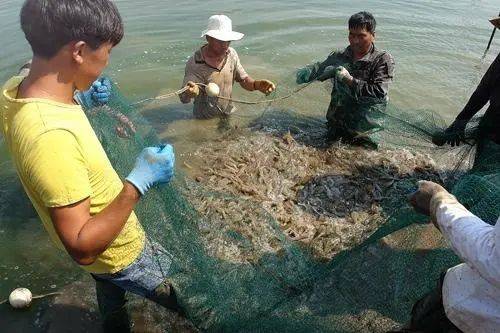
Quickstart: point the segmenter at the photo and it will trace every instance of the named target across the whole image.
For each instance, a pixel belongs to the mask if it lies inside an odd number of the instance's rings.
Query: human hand
[[[109,79],[105,78],[101,78],[93,82],[90,88],[86,91],[82,92],[78,92],[75,96],[76,102],[86,109],[90,109],[94,107],[106,104],[108,102],[111,95],[111,83]]]
[[[306,67],[299,69],[296,74],[296,82],[297,84],[301,84],[309,82],[309,79],[312,72],[312,70],[310,67],[306,66]]]
[[[150,147],[144,148],[137,158],[134,169],[131,172],[127,177],[126,180],[135,186],[142,196],[155,184],[166,183],[170,181],[174,174],[175,157],[173,147],[170,145],[162,145],[158,147]]]
[[[433,198],[434,198],[438,195],[445,194],[449,195],[447,191],[440,185],[430,181],[419,181],[417,190],[408,197],[409,201],[416,211],[420,213],[431,217],[431,221],[439,228],[435,219],[435,212],[432,211],[435,210],[434,204],[431,204]]]
[[[268,80],[255,80],[254,83],[254,88],[267,95],[274,91],[276,88],[274,83]]]
[[[189,98],[193,98],[199,95],[200,91],[198,85],[191,81],[188,81],[186,85],[189,89],[185,91],[185,95],[186,93]]]
[[[468,121],[464,120],[457,119],[445,130],[444,134],[444,138],[445,142],[453,147],[455,146],[459,146],[461,141],[463,141],[465,137],[465,131]]]
[[[346,68],[342,66],[338,66],[336,70],[336,74],[335,74],[338,80],[339,79],[340,81],[347,82],[345,81],[350,82],[354,79],[353,78],[352,76]]]

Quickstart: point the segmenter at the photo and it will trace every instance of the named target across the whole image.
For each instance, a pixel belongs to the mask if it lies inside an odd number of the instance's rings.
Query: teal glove
[[[322,82],[328,79],[330,79],[337,76],[337,68],[333,66],[327,66],[324,70],[322,74],[317,78],[317,80]]]
[[[174,174],[175,157],[173,147],[170,145],[162,145],[158,147],[145,147],[136,160],[135,167],[127,177],[126,180],[135,186],[142,196],[153,186],[156,184],[167,183],[170,181]]]
[[[308,83],[309,81],[309,79],[312,73],[312,69],[310,67],[306,66],[306,67],[299,69],[296,74],[296,83],[299,84]]]
[[[86,109],[90,109],[94,107],[106,104],[108,102],[111,95],[111,83],[109,79],[105,78],[97,79],[88,90],[83,92],[79,92],[75,95],[75,99],[82,107]]]

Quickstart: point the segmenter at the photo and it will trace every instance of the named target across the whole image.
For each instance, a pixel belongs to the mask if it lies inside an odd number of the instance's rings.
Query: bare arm
[[[130,215],[134,207],[139,200],[140,194],[132,184],[125,182],[122,190],[116,198],[103,210],[94,216],[90,216],[90,199],[88,198],[74,204],[62,207],[49,208],[50,215],[57,233],[63,244],[70,255],[79,265],[89,265],[93,263],[98,255],[105,251],[111,242],[118,236]]]
[[[252,77],[248,76],[245,79],[240,82],[241,87],[246,90],[248,91],[252,91],[256,90],[255,85],[255,81]]]
[[[93,263],[98,255],[102,253],[119,234],[130,215],[141,194],[145,194],[152,186],[158,183],[166,183],[173,177],[175,157],[172,146],[150,147],[145,148],[136,159],[135,165],[118,195],[100,212],[91,217],[90,210],[90,198],[93,191],[90,181],[91,173],[87,159],[87,154],[73,134],[65,130],[57,129],[43,133],[23,154],[24,171],[28,176],[34,190],[49,212],[54,228],[63,244],[72,258],[81,265],[88,265]]]
[[[231,56],[234,60],[234,69],[233,67],[235,81],[239,82],[241,87],[246,90],[248,91],[252,91],[256,90],[255,84],[255,80],[249,75],[247,73],[243,67],[240,61],[239,57],[237,53],[234,49],[231,49]]]
[[[249,91],[253,91],[257,90],[267,95],[272,92],[276,89],[276,87],[274,83],[268,80],[256,80],[252,79],[249,75],[244,80],[240,81],[240,85],[245,89]]]

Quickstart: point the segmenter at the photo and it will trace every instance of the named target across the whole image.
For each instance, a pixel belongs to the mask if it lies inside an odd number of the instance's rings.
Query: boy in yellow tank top
[[[172,146],[146,147],[137,158],[135,167],[123,183],[109,161],[80,104],[88,107],[105,101],[111,85],[102,79],[95,81],[107,65],[111,49],[119,43],[123,36],[123,24],[117,8],[110,0],[54,0],[48,1],[26,0],[21,11],[21,26],[33,52],[32,64],[27,76],[14,76],[4,85],[0,99],[0,128],[23,186],[53,242],[68,253],[71,258],[96,279],[97,296],[105,331],[129,332],[130,326],[125,307],[125,292],[130,291],[150,299],[168,308],[180,311],[172,286],[156,272],[169,272],[171,257],[163,250],[154,249],[159,246],[148,241],[133,209],[142,196],[155,184],[169,182],[173,175],[175,159]],[[74,94],[76,90],[86,92],[78,94],[75,103]],[[153,252],[162,256],[153,260]]]

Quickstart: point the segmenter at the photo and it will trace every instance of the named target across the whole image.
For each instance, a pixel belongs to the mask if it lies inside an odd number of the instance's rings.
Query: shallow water
[[[390,51],[396,60],[396,77],[390,93],[391,102],[404,109],[431,109],[450,120],[463,106],[489,64],[500,50],[500,37],[498,33],[486,58],[481,60],[493,27],[486,19],[498,13],[498,0],[472,1],[459,0],[429,1],[387,1],[329,1],[323,0],[301,1],[216,1],[202,2],[189,0],[184,2],[142,0],[136,1],[122,0],[116,2],[125,21],[126,36],[120,45],[115,49],[107,72],[119,86],[122,92],[132,101],[154,96],[178,89],[181,83],[185,61],[202,42],[199,36],[208,16],[215,13],[225,13],[233,19],[235,29],[246,34],[244,39],[232,45],[239,53],[245,68],[254,78],[269,78],[286,88],[278,90],[278,95],[293,88],[293,72],[302,65],[325,58],[331,50],[345,47],[347,43],[346,23],[349,15],[361,10],[371,11],[377,19],[377,46]],[[16,218],[0,219],[0,300],[7,296],[11,289],[18,286],[28,286],[37,293],[52,291],[82,274],[66,257],[55,252],[39,223],[27,213]],[[154,125],[161,137],[174,142],[181,161],[189,159],[189,153],[200,143],[218,136],[217,121],[202,122],[191,119],[190,106],[182,105],[175,99],[144,105],[144,114]],[[0,81],[6,81],[30,56],[30,51],[19,26],[18,15],[22,0],[5,0],[0,2],[0,26],[2,32],[0,54]],[[329,97],[328,86],[317,84],[276,107],[291,108],[300,113],[320,117],[324,115]],[[15,313],[0,305],[0,325],[35,318],[40,308],[35,306],[29,312]],[[263,107],[240,106],[233,118],[234,124],[245,124],[263,112]],[[236,88],[235,97],[254,100],[262,98],[257,94],[244,93],[241,88]],[[5,149],[0,146],[0,165],[8,159]],[[13,206],[12,210],[24,208]]]

